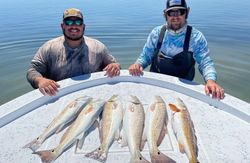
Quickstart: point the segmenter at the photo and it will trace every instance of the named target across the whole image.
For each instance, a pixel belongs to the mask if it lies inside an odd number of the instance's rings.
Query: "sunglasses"
[[[65,25],[70,26],[74,25],[79,26],[81,26],[83,24],[83,20],[80,19],[74,20],[69,19],[65,19],[64,22]]]
[[[167,11],[167,15],[171,17],[174,16],[183,16],[186,12],[186,10],[184,9],[180,9],[176,10],[171,10]]]

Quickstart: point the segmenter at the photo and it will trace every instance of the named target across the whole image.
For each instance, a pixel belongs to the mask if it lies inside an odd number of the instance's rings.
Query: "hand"
[[[223,99],[225,97],[224,93],[224,89],[220,86],[213,80],[209,80],[206,82],[205,89],[205,93],[208,95],[210,95],[211,93],[212,97],[212,98],[221,99]]]
[[[139,64],[132,64],[129,68],[129,73],[133,76],[139,76],[143,74],[143,69],[141,65]]]
[[[40,91],[43,95],[47,95],[51,96],[55,95],[58,91],[58,88],[61,86],[53,80],[44,78],[42,77],[37,77],[35,80],[36,83]]]
[[[107,65],[103,70],[107,72],[103,75],[107,76],[106,75],[110,77],[118,76],[120,73],[120,64],[118,63],[111,63]]]

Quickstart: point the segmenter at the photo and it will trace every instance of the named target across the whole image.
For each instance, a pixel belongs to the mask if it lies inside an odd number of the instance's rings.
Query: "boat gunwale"
[[[44,96],[40,95],[36,99],[17,108],[9,113],[0,116],[0,128],[1,128],[15,120],[32,111],[46,104],[51,103],[55,101],[61,97],[69,94],[74,92],[89,88],[106,84],[115,84],[125,82],[137,83],[150,85],[159,87],[175,91],[186,95],[199,100],[213,106],[218,109],[222,110],[238,118],[247,123],[250,123],[250,114],[238,108],[233,107],[228,104],[218,100],[212,98],[202,93],[200,89],[192,89],[200,85],[196,83],[170,76],[166,75],[149,72],[144,72],[144,76],[137,77],[129,75],[128,70],[122,70],[121,75],[111,78],[104,76],[104,72],[99,72],[91,74],[83,75],[77,77],[65,79],[59,82],[63,82],[72,80],[71,85],[66,86],[60,89],[56,96]],[[169,80],[161,80],[158,78],[165,79]],[[28,92],[30,93],[34,91]]]

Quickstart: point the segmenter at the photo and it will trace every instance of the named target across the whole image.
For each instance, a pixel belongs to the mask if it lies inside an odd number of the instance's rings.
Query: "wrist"
[[[38,88],[39,86],[39,84],[44,78],[40,76],[39,76],[35,78],[34,82],[36,87]]]
[[[212,79],[208,79],[206,82],[206,84],[209,83],[216,83],[216,81]]]

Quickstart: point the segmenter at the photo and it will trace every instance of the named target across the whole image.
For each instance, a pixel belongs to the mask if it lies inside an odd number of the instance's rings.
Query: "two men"
[[[224,99],[224,91],[216,82],[217,73],[216,73],[213,62],[209,55],[209,50],[207,46],[207,41],[201,32],[187,24],[187,20],[189,12],[189,8],[184,0],[168,0],[164,13],[167,23],[164,25],[156,27],[150,34],[141,54],[136,62],[129,67],[130,74],[136,76],[141,75],[144,68],[151,64],[150,71],[171,75],[190,80],[194,79],[194,68],[195,62],[199,64],[199,69],[205,81],[205,94],[211,94],[213,98]],[[27,74],[28,80],[34,88],[38,87],[42,93],[52,95],[58,91],[58,85],[56,81],[66,78],[88,73],[105,70],[110,77],[119,75],[120,66],[110,54],[108,54],[107,49],[103,44],[96,40],[83,36],[85,27],[82,14],[78,9],[69,9],[64,12],[62,27],[64,36],[51,40],[46,43],[40,48],[32,61],[32,65]]]

